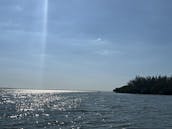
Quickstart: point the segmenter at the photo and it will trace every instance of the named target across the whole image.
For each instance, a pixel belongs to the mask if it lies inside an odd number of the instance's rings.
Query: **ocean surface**
[[[172,96],[158,95],[146,95],[126,94],[122,94],[110,92],[88,92],[70,91],[48,90],[35,90],[13,89],[0,89],[0,129],[44,129],[42,128],[51,129],[112,129],[133,128],[153,128],[172,129]]]

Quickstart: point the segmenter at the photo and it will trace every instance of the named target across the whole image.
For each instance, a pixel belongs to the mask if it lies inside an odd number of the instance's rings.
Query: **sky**
[[[1,0],[0,3],[0,87],[23,88],[50,89],[88,90],[97,90],[112,91],[114,88],[122,86],[137,75],[143,76],[164,75],[171,76],[172,74],[172,14],[172,0]]]

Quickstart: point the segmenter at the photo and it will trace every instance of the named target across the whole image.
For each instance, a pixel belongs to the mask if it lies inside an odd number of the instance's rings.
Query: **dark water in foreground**
[[[51,129],[68,129],[72,128],[77,129],[108,129],[112,128],[115,129],[119,129],[129,127],[138,127],[161,128],[172,129],[172,96],[146,95],[117,94],[109,92],[69,92],[38,90],[27,90],[5,89],[0,91],[0,129],[40,129],[44,128]]]

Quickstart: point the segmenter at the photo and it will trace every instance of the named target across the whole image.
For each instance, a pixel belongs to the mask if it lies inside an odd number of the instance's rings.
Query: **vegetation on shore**
[[[151,77],[151,76],[146,77],[136,76],[136,78],[128,82],[127,85],[123,86],[119,88],[114,89],[113,91],[119,93],[127,93],[144,94],[157,94],[172,95],[172,75],[171,77],[163,76],[155,76]]]

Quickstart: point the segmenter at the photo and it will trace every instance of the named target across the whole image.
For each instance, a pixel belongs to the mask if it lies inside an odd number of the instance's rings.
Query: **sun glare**
[[[42,24],[43,22],[42,29],[42,43],[41,41],[42,45],[41,48],[42,46],[41,50],[42,48],[41,55],[41,64],[42,68],[44,68],[45,62],[46,47],[47,41],[47,25],[48,17],[47,19],[48,15],[48,0],[44,0],[44,1],[43,5],[44,3],[43,7],[44,5],[43,10],[43,20]]]
[[[46,52],[47,40],[47,30],[48,14],[48,0],[43,0],[42,11],[42,25],[41,40],[41,44],[40,48],[41,46],[40,59],[40,85],[43,86],[44,75],[45,65]]]

